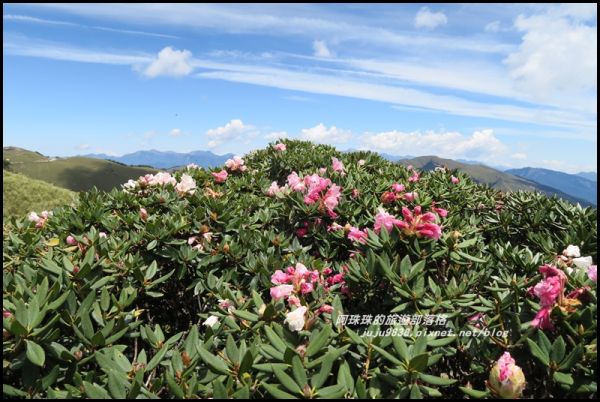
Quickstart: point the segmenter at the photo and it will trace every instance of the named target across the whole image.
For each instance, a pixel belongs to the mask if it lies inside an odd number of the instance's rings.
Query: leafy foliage
[[[425,172],[417,182],[409,182],[412,172],[369,152],[338,153],[333,147],[287,140],[285,152],[267,148],[245,156],[246,171],[230,173],[226,183],[216,184],[210,170],[190,169],[174,174],[178,180],[184,173],[192,176],[197,186],[193,195],[178,194],[171,184],[138,190],[82,193],[77,205],[58,208],[40,229],[26,219],[13,219],[3,232],[3,300],[4,314],[3,371],[5,396],[59,398],[208,398],[300,398],[485,397],[489,369],[503,352],[508,350],[526,375],[525,397],[596,396],[596,285],[582,272],[569,273],[568,290],[588,286],[575,311],[554,311],[555,330],[543,332],[528,325],[540,307],[527,290],[539,280],[538,266],[552,262],[568,244],[577,244],[585,255],[597,256],[597,211],[529,192],[502,193],[475,183],[461,173],[444,171]],[[374,220],[383,194],[395,182],[418,194],[414,202],[401,199],[383,205],[388,212],[400,217],[402,206],[448,209],[439,240],[407,234],[400,229],[373,231]],[[341,274],[344,283],[316,287],[298,297],[307,308],[306,322],[299,332],[286,325],[287,303],[271,299],[272,274],[301,262],[320,280]],[[325,167],[324,175],[343,188],[335,219],[316,204],[306,204],[299,191],[268,197],[266,191],[274,180],[281,186],[293,170],[303,177]],[[423,323],[399,327],[373,324],[341,325],[337,319],[343,314],[392,314],[447,315],[446,335],[422,335]],[[481,325],[490,332],[507,331],[499,336],[458,336],[461,330],[477,330],[469,318],[480,313],[485,316]],[[349,240],[345,229],[330,230],[334,222],[367,230],[365,243]],[[330,168],[333,156],[345,164],[345,175]],[[393,330],[408,329],[407,333],[393,337]],[[451,184],[452,173],[460,178],[459,184]]]

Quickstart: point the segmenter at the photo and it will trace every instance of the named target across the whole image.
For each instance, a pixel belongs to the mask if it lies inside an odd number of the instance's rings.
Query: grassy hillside
[[[400,163],[406,166],[411,165],[417,169],[429,171],[433,170],[437,167],[445,167],[451,170],[457,169],[468,174],[475,181],[481,184],[486,184],[500,191],[536,191],[551,196],[555,195],[566,200],[584,205],[590,205],[590,202],[570,195],[555,188],[520,177],[505,173],[489,167],[481,165],[474,165],[461,163],[453,160],[440,158],[435,156],[423,156],[419,157],[400,161]]]
[[[109,191],[130,179],[135,179],[147,173],[155,173],[156,169],[125,166],[114,162],[98,159],[82,157],[60,158],[49,158],[38,153],[13,147],[3,148],[3,160],[9,160],[9,170],[36,179],[51,183],[57,186],[75,191],[86,191],[96,187],[102,190]]]
[[[57,187],[43,181],[31,179],[20,174],[3,171],[3,219],[15,216],[23,216],[32,211],[38,211],[49,210],[62,205],[69,204],[75,201],[77,194],[71,191]]]

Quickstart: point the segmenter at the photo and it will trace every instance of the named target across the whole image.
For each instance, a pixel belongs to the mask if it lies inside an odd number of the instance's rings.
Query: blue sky
[[[186,152],[205,148],[217,153],[244,153],[283,136],[332,144],[341,149],[368,149],[399,155],[430,155],[478,160],[494,165],[543,167],[571,172],[597,170],[597,5],[457,5],[445,4],[375,5],[346,4],[290,5],[81,5],[75,4],[3,5],[3,144],[23,147],[58,157],[99,152],[119,155],[146,148]]]

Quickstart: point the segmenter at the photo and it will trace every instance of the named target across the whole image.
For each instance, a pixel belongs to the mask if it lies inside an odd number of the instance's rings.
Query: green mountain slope
[[[55,186],[46,182],[29,178],[20,174],[3,171],[3,219],[15,216],[23,216],[32,211],[40,212],[44,210],[49,210],[58,206],[70,204],[76,200],[77,194],[71,191],[61,188]]]
[[[429,171],[433,170],[437,167],[445,167],[451,170],[457,169],[469,175],[475,181],[482,184],[486,184],[501,191],[536,191],[551,196],[555,195],[566,200],[584,205],[591,205],[588,201],[572,196],[552,187],[510,174],[502,172],[486,166],[480,165],[465,164],[453,160],[440,158],[435,156],[423,156],[405,160],[398,162],[406,166],[411,165],[417,169]]]
[[[9,162],[8,169],[13,172],[20,173],[31,178],[42,180],[57,186],[75,191],[86,191],[96,187],[102,190],[108,191],[126,182],[130,179],[136,179],[141,175],[157,172],[156,170],[148,167],[132,167],[105,160],[82,157],[58,158],[50,158],[38,153],[14,147],[4,147],[3,152],[3,159]]]

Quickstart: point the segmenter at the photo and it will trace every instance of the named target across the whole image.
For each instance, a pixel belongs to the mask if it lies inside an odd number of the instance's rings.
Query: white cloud
[[[268,134],[267,134],[263,137],[268,140],[273,140],[289,138],[289,136],[287,132],[285,131],[275,131],[277,132],[272,132]]]
[[[86,143],[84,144],[80,144],[76,146],[76,149],[81,150],[86,150],[90,148],[90,145]]]
[[[353,134],[348,130],[341,129],[334,126],[327,127],[322,123],[321,123],[311,128],[301,130],[301,139],[307,140],[319,143],[336,144],[344,143],[350,140]]]
[[[166,47],[158,53],[158,57],[144,69],[143,74],[148,77],[153,78],[163,75],[176,77],[189,75],[194,70],[190,63],[192,58],[192,53],[187,50],[175,50],[171,47]]]
[[[417,13],[415,17],[414,24],[416,28],[427,28],[432,29],[438,26],[446,24],[448,20],[445,14],[441,12],[431,12],[428,7],[422,7]]]
[[[321,40],[316,40],[313,42],[314,56],[316,57],[323,58],[327,58],[334,57],[332,53],[329,49],[325,41]]]
[[[210,148],[214,148],[228,141],[237,141],[247,139],[247,137],[256,135],[258,132],[254,126],[245,124],[239,119],[234,119],[223,126],[208,130],[206,134],[209,139],[208,146]]]
[[[148,131],[143,134],[143,138],[148,139],[154,138],[155,137],[159,135],[160,134],[156,131]]]
[[[500,21],[496,21],[498,20],[486,24],[485,28],[484,28],[486,32],[491,32],[495,33],[500,31]]]
[[[488,161],[501,161],[509,153],[509,148],[496,137],[491,129],[486,129],[475,132],[469,136],[457,132],[450,132],[444,131],[440,132],[430,131],[401,132],[396,130],[378,133],[368,133],[362,136],[362,142],[367,148],[385,152],[407,155],[436,155],[441,157],[450,158],[482,159]]]
[[[518,152],[513,154],[512,153],[511,158],[514,159],[519,160],[523,160],[527,159],[527,155],[526,153]]]
[[[169,135],[172,137],[177,137],[182,135],[183,133],[181,129],[175,128],[169,132]]]
[[[514,80],[518,89],[528,94],[537,100],[559,104],[569,108],[580,106],[591,112],[596,110],[597,102],[597,25],[587,25],[584,21],[597,13],[597,7],[568,5],[550,7],[546,12],[530,16],[519,15],[514,22],[515,29],[523,33],[522,41],[517,51],[510,54],[504,61],[508,68],[510,77]]]

